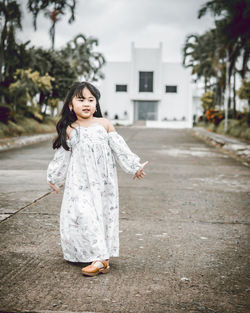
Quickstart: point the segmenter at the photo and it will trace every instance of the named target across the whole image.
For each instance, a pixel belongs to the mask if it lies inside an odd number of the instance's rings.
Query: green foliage
[[[10,106],[5,104],[0,104],[0,122],[7,123],[7,121],[13,117],[13,112]]]
[[[54,99],[52,98],[48,100],[48,105],[52,108],[54,109],[58,107],[59,103],[60,100],[57,98]]]
[[[229,119],[228,122],[228,128],[226,132],[226,134],[231,136],[233,137],[240,138],[248,140],[250,140],[250,130],[249,125],[248,125],[246,120],[242,123],[240,123],[240,121],[233,119]],[[222,121],[219,126],[216,130],[217,133],[221,133],[224,134],[224,121]]]
[[[250,30],[249,26],[250,14],[250,0],[211,0],[204,3],[198,13],[198,18],[202,18],[210,11],[215,18],[215,27],[203,34],[189,34],[186,39],[183,49],[183,66],[192,68],[192,74],[194,75],[195,81],[200,80],[204,81],[204,86],[205,92],[209,89],[215,92],[214,101],[215,105],[223,105],[224,94],[226,89],[236,88],[232,84],[232,79],[233,75],[240,75],[241,78],[244,79],[248,70],[248,64],[250,56]],[[234,109],[236,112],[236,103],[234,100]],[[227,97],[226,101],[231,104]],[[239,63],[241,67],[235,65]]]
[[[221,134],[225,134],[233,137],[238,138],[245,140],[250,141],[250,113],[246,113],[239,119],[233,119],[231,113],[230,116],[231,116],[228,120],[228,127],[226,132],[226,134],[224,130],[225,124],[225,120],[223,119],[220,121],[218,125],[217,125],[212,122],[198,121],[197,125],[195,126],[199,127],[203,127],[210,131]]]
[[[38,71],[32,72],[32,69],[26,69],[28,70],[21,69],[17,69],[14,77],[15,81],[9,85],[9,90],[12,97],[12,103],[14,112],[23,112],[27,116],[31,116],[38,120],[38,121],[42,121],[43,117],[41,114],[41,107],[34,101],[34,97],[41,92],[46,94],[50,94],[52,90],[51,82],[55,80],[55,79],[47,74],[47,73],[42,77]],[[29,103],[29,106],[26,104]]]
[[[211,122],[215,125],[217,126],[221,121],[222,120],[224,119],[224,111],[217,110],[212,108],[208,109],[207,109],[205,114],[206,118],[207,121]]]
[[[37,108],[27,106],[26,111],[25,109],[24,116],[27,117],[32,118],[40,122],[42,122],[44,117],[39,111]]]
[[[238,91],[238,95],[240,99],[244,99],[248,100],[249,106],[250,104],[250,81],[243,80],[242,83],[242,84],[239,90]]]
[[[52,91],[52,87],[51,82],[55,80],[55,78],[51,77],[47,73],[43,76],[40,75],[40,73],[29,68],[30,69],[17,69],[14,76],[15,82],[12,83],[9,87],[11,93],[15,93],[16,91],[20,93],[22,89],[26,91],[32,98],[33,95],[33,97],[40,91],[46,92],[50,93]]]
[[[82,34],[79,34],[72,40],[68,42],[65,48],[60,51],[63,60],[67,59],[77,75],[80,81],[83,76],[85,80],[96,81],[100,78],[103,79],[104,75],[100,70],[106,62],[105,58],[102,54],[97,52],[93,52],[94,46],[98,46],[98,39],[93,37],[87,37]]]
[[[55,98],[50,98],[48,101],[48,105],[50,106],[52,112],[52,116],[54,115],[54,111],[57,107],[58,109],[58,107],[60,100],[61,99]]]
[[[8,121],[8,122],[9,123],[5,124],[0,123],[0,136],[3,137],[9,137],[20,136],[22,133],[22,127],[16,124],[12,121]]]
[[[214,107],[213,99],[214,97],[214,93],[212,91],[208,91],[204,93],[201,98],[202,104],[202,108],[203,106],[204,111],[208,110]]]
[[[21,26],[22,16],[19,2],[14,0],[0,0],[0,17],[1,21],[0,32],[1,43],[0,50],[0,88],[1,100],[0,107],[1,121],[7,124],[9,120],[15,123],[19,114],[26,117],[31,117],[40,122],[44,121],[48,105],[52,113],[58,105],[59,101],[64,99],[69,88],[73,82],[83,77],[87,80],[97,80],[97,77],[103,78],[103,74],[100,70],[105,61],[103,55],[93,51],[94,46],[98,44],[98,39],[91,37],[88,38],[83,35],[78,35],[62,49],[57,51],[51,50],[45,50],[41,48],[29,47],[30,42],[21,43],[17,43],[16,38],[16,31],[23,28]],[[48,1],[32,0],[28,0],[28,8],[33,15],[35,28],[38,15],[43,12],[50,18],[52,23],[50,35],[54,43],[55,35],[55,27],[58,17],[70,10],[71,14],[68,23],[73,22],[76,1],[58,0]],[[13,128],[13,134],[19,132]]]
[[[0,83],[4,82],[6,77],[11,75],[12,69],[11,65],[14,63],[16,58],[14,57],[11,64],[10,60],[15,54],[11,55],[10,52],[14,52],[16,47],[15,33],[17,29],[22,29],[21,22],[21,15],[20,4],[13,0],[2,0],[0,3],[0,11],[1,29],[0,27],[1,32],[0,36],[1,40],[0,51]]]
[[[192,67],[192,73],[196,78],[198,80],[205,77],[205,90],[206,92],[207,85],[210,78],[217,76],[217,71],[221,69],[222,65],[218,62],[216,52],[217,54],[217,50],[218,41],[216,29],[212,29],[204,33],[203,35],[193,34],[187,36],[185,44],[183,48],[183,64],[187,67]]]
[[[64,58],[62,56],[60,52],[49,50],[44,50],[40,48],[31,48],[32,60],[31,67],[37,71],[42,75],[48,74],[56,79],[51,82],[52,86],[51,98],[58,98],[61,100],[63,100],[70,85],[77,79],[77,75],[73,68],[71,67],[69,62]],[[42,94],[40,99],[41,103],[47,103],[48,99],[47,95]]]
[[[30,135],[44,133],[48,133],[55,132],[56,130],[56,119],[50,118],[45,118],[42,124],[32,118],[28,118],[23,116],[24,115],[17,114],[16,117],[16,122],[10,121],[9,120],[7,124],[0,122],[0,138],[10,137],[24,135]]]
[[[45,1],[37,0],[28,0],[28,4],[27,6],[29,11],[32,13],[33,17],[33,23],[35,31],[37,28],[37,18],[40,12],[44,12],[46,16],[50,18],[52,24],[50,29],[49,32],[51,39],[52,44],[52,48],[54,51],[55,33],[55,28],[56,24],[59,20],[59,16],[65,14],[67,9],[70,9],[71,14],[69,19],[68,22],[71,23],[74,21],[75,17],[74,12],[75,10],[76,0],[69,0],[71,1],[63,0],[49,0]]]
[[[59,119],[59,115],[58,117],[45,116],[44,119],[44,123],[48,125],[53,125],[55,126]]]

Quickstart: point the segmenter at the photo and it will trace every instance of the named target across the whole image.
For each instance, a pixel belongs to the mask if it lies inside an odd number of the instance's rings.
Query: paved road
[[[46,172],[45,172],[48,163],[53,154],[53,150],[48,148],[51,142],[52,144],[52,139],[48,143],[39,143],[29,146],[0,153],[0,220],[3,220],[16,213],[20,209],[43,196],[49,192],[49,187],[44,183],[46,180]]]
[[[90,278],[81,275],[81,267],[87,265],[83,263],[72,264],[63,259],[60,245],[59,224],[59,216],[62,192],[58,195],[51,193],[42,197],[48,190],[44,180],[46,166],[53,153],[49,148],[49,143],[1,154],[2,167],[0,182],[7,180],[3,190],[7,204],[8,193],[11,189],[9,209],[18,207],[20,210],[0,223],[0,279],[1,283],[0,296],[0,311],[13,312],[137,312],[198,312],[245,313],[250,311],[249,302],[250,285],[249,278],[249,212],[250,202],[249,167],[223,153],[216,148],[207,145],[192,135],[192,130],[121,128],[117,129],[124,137],[133,151],[140,155],[143,161],[149,160],[146,179],[136,181],[129,175],[119,169],[120,197],[120,258],[111,258],[111,270],[109,274]],[[40,196],[40,200],[22,209],[21,195],[25,196],[24,204]]]

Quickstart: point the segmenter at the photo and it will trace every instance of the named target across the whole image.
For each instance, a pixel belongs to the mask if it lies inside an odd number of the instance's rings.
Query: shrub
[[[56,124],[59,119],[59,117],[55,117],[47,116],[48,115],[44,116],[44,118],[43,122],[46,124],[52,125],[56,125]]]
[[[228,127],[226,133],[228,135],[233,137],[240,138],[248,140],[250,140],[250,129],[248,125],[246,119],[244,123],[243,122],[236,119],[228,119]],[[216,130],[217,133],[225,134],[224,130],[225,120],[223,120],[219,125]]]
[[[13,112],[10,106],[6,104],[0,104],[0,121],[4,123],[8,123],[6,122],[11,119],[13,116]]]
[[[8,129],[8,128],[7,124],[0,122],[0,138],[3,138],[7,136],[5,134]]]
[[[20,136],[22,134],[23,130],[21,126],[14,123],[15,122],[9,121],[8,122],[8,126],[5,131],[5,135],[8,136],[12,137],[15,136]]]
[[[248,123],[247,124],[249,127],[250,125],[250,112],[238,112],[236,117],[237,119],[238,121],[239,119],[240,124]]]
[[[9,121],[5,124],[0,122],[0,138],[17,136],[24,135],[30,135],[55,132],[56,130],[55,123],[56,125],[56,119],[54,118],[46,117],[43,123],[40,123],[34,119],[25,117],[18,113],[15,117],[15,124],[13,121]]]
[[[213,102],[214,94],[212,91],[207,91],[207,92],[203,94],[201,98],[202,106],[204,110],[205,111],[213,108],[214,106]]]
[[[241,138],[245,139],[249,141],[250,141],[250,129],[248,126],[247,128],[242,130],[241,134]]]
[[[248,102],[249,108],[250,106],[250,81],[243,80],[242,83],[241,87],[240,88],[237,92],[238,95],[240,99],[246,99]]]
[[[213,124],[217,126],[224,118],[224,113],[225,112],[214,109],[209,109],[208,111],[207,109],[205,115],[208,121],[213,123]]]
[[[43,115],[36,109],[38,108],[28,107],[27,108],[24,112],[24,116],[30,118],[32,118],[39,122],[42,122],[43,120]]]

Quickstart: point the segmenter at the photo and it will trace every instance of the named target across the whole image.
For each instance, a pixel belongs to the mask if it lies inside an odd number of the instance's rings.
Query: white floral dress
[[[90,127],[77,126],[71,132],[67,143],[71,151],[66,151],[62,146],[56,150],[53,160],[49,163],[47,171],[47,181],[57,185],[65,183],[63,197],[60,214],[60,225],[61,245],[63,253],[65,259],[72,262],[91,262],[98,259],[108,259],[112,256],[116,257],[119,256],[119,200],[116,161],[127,174],[134,174],[142,165],[138,156],[132,152],[121,135],[117,131],[107,132],[105,128],[99,123],[93,123]]]

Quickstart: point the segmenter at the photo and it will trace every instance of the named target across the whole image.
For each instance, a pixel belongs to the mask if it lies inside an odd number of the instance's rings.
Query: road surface
[[[120,220],[120,257],[110,259],[111,270],[109,274],[92,277],[81,276],[81,268],[88,264],[80,263],[73,264],[64,260],[60,246],[59,217],[62,191],[57,195],[49,190],[45,182],[47,165],[53,154],[49,143],[40,144],[0,154],[1,164],[1,190],[3,219],[0,225],[0,282],[0,311],[11,312],[137,312],[169,312],[173,313],[190,312],[246,313],[250,311],[249,302],[250,291],[249,268],[250,251],[249,246],[250,168],[193,136],[191,129],[161,129],[117,127],[118,132],[124,137],[131,149],[141,157],[142,162],[149,161],[146,171],[147,176],[141,180],[135,180],[119,168]]]

